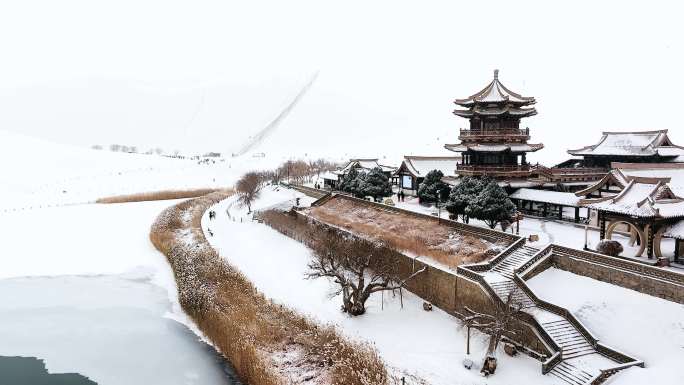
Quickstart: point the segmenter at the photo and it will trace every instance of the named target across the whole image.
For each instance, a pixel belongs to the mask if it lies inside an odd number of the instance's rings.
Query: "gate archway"
[[[621,220],[617,220],[615,221],[611,221],[607,228],[606,227],[605,239],[610,240],[617,226],[621,224],[625,224],[629,230],[630,235],[630,239],[629,243],[631,247],[638,239],[639,243],[639,250],[632,256],[637,257],[642,255],[645,250],[647,241],[645,235],[644,231],[636,225],[627,221]]]

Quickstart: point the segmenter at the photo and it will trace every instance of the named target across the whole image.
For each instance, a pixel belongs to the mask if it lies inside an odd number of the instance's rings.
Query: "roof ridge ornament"
[[[499,69],[498,71],[498,69],[494,69],[494,80],[498,80]]]

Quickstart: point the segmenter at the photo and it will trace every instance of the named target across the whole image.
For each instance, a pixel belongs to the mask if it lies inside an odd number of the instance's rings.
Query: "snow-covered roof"
[[[629,177],[630,181],[622,190],[619,194],[611,197],[607,197],[592,199],[583,199],[579,202],[584,206],[594,209],[638,217],[658,218],[669,218],[684,217],[684,200],[678,196],[669,188],[664,179],[637,177]]]
[[[603,132],[601,139],[597,144],[574,150],[568,150],[568,154],[582,156],[592,155],[617,156],[638,156],[638,157],[659,155],[669,157],[684,155],[684,148],[672,144],[667,135],[668,130],[660,130],[656,131],[628,132]]]
[[[405,156],[401,166],[397,171],[406,170],[415,177],[425,177],[431,170],[438,170],[442,172],[444,176],[455,176],[456,167],[461,158],[460,156],[449,157],[427,156]]]
[[[611,167],[620,173],[626,179],[630,177],[648,177],[662,179],[668,184],[668,187],[678,195],[684,196],[684,163],[613,163]]]
[[[462,143],[458,144],[445,144],[444,147],[450,151],[459,152],[473,151],[476,152],[501,152],[505,151],[518,152],[533,152],[543,148],[543,144],[512,143],[494,144],[485,144],[467,143],[469,144]]]
[[[370,159],[351,159],[346,166],[335,172],[339,175],[343,175],[347,173],[351,168],[360,168],[368,171],[374,168],[379,167],[385,172],[392,172],[396,170],[396,167],[384,165],[379,164],[377,158],[372,158]]]
[[[487,86],[478,92],[464,99],[456,99],[454,103],[462,106],[469,107],[477,103],[499,103],[503,102],[514,103],[522,105],[534,104],[535,100],[534,97],[526,97],[512,91],[505,87],[498,79],[498,70],[494,70],[494,78]],[[535,113],[534,109],[530,109]]]
[[[579,204],[580,198],[573,193],[559,192],[555,191],[541,190],[526,188],[521,188],[510,195],[510,198],[515,199],[560,205],[577,207]]]
[[[339,175],[337,171],[332,171],[334,172],[328,171],[327,171],[321,175],[322,180],[323,179],[332,180],[338,180]]]
[[[668,237],[679,239],[684,239],[684,220],[681,220],[667,227],[663,233],[663,236]]]

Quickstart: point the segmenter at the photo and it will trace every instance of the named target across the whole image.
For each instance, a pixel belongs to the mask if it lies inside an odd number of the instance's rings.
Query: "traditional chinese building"
[[[343,168],[323,174],[322,177],[324,181],[324,187],[332,189],[336,189],[339,185],[339,183],[346,174],[352,169],[362,172],[368,172],[374,168],[379,167],[388,178],[395,184],[398,182],[393,175],[396,169],[396,167],[389,166],[380,164],[377,158],[357,158],[355,159],[350,159],[348,163]]]
[[[581,205],[596,211],[601,239],[611,239],[616,231],[626,231],[629,235],[628,246],[634,247],[633,256],[638,257],[645,253],[649,258],[656,257],[661,258],[667,253],[663,249],[663,239],[672,239],[674,261],[678,263],[681,252],[681,244],[684,237],[684,200],[681,194],[684,190],[684,164],[680,163],[661,164],[627,163],[614,163],[611,171],[593,185],[575,194],[584,198],[580,201]]]
[[[527,153],[537,151],[543,148],[543,144],[529,144],[530,135],[529,128],[520,128],[520,119],[536,115],[537,111],[533,106],[536,102],[534,97],[521,96],[505,87],[498,79],[498,70],[494,70],[494,79],[485,88],[465,99],[457,99],[453,102],[459,106],[453,113],[469,120],[469,126],[460,130],[459,144],[446,144],[444,148],[461,154],[462,162],[456,166],[456,174],[462,176],[482,176],[486,175],[497,178],[519,179],[529,178],[531,169],[526,159]]]
[[[457,165],[461,161],[461,157],[456,156],[452,157],[432,156],[405,156],[400,166],[394,174],[398,181],[399,187],[405,194],[415,195],[420,185],[426,176],[430,171],[437,170],[441,171],[444,177],[455,177],[455,172]]]
[[[571,159],[559,165],[559,167],[567,166],[572,167],[601,168],[608,170],[612,162],[637,163],[657,163],[672,162],[684,160],[684,148],[673,144],[668,135],[668,130],[660,130],[656,131],[624,132],[604,132],[598,143],[593,145],[574,150],[567,150],[570,155],[581,157],[583,159]]]

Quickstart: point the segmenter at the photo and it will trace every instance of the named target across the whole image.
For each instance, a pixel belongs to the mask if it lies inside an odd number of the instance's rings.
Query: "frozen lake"
[[[2,279],[0,283],[0,356],[36,357],[43,360],[49,373],[77,373],[99,384],[237,384],[232,371],[216,353],[212,347],[203,342],[183,324],[167,317],[172,308],[166,290],[151,283],[146,275],[129,273],[125,275],[36,277]],[[14,372],[0,373],[0,383],[5,383]],[[12,365],[16,369],[35,370],[35,365]],[[90,384],[85,378],[69,384]]]
[[[222,359],[187,326],[192,324],[181,310],[177,300],[175,280],[166,258],[153,247],[148,236],[151,224],[159,213],[177,201],[160,201],[109,205],[85,205],[45,208],[3,214],[0,218],[0,232],[3,236],[5,248],[0,255],[0,357],[34,357],[44,362],[49,373],[77,373],[101,385],[120,384],[235,384]],[[7,383],[0,372],[0,384]]]

